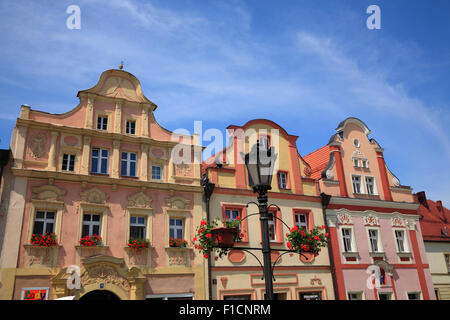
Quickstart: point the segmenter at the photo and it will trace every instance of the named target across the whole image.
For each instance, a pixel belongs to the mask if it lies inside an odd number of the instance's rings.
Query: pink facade
[[[340,300],[361,299],[375,300],[384,299],[398,300],[417,299],[435,299],[432,281],[420,227],[418,208],[419,204],[414,201],[410,187],[401,185],[399,180],[388,168],[385,162],[382,148],[375,140],[368,137],[370,130],[363,122],[355,118],[348,118],[340,123],[327,145],[304,157],[311,167],[312,177],[318,180],[319,187],[326,210],[327,223],[331,241],[330,246],[332,254],[332,266],[334,270],[336,295]]]

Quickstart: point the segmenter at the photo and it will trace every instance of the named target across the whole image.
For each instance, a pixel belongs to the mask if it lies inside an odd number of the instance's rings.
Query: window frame
[[[109,120],[109,116],[104,114],[97,114],[97,118],[96,127],[97,130],[106,131],[108,131]],[[104,119],[105,121],[106,119],[106,125],[105,123]],[[102,128],[99,128],[99,124],[100,126]],[[101,121],[98,120],[102,119],[101,120]],[[103,127],[107,126],[106,127],[106,128]]]
[[[362,179],[362,175],[352,174],[351,175],[352,189],[354,194],[364,194]],[[355,178],[358,177],[359,179],[359,192],[356,192],[355,187],[354,177]]]
[[[92,236],[97,233],[93,233],[93,228],[94,226],[98,226],[99,233],[97,235],[103,238],[102,233],[102,214],[98,213],[86,212],[84,212],[81,218],[82,218],[82,222],[81,237],[88,236]],[[84,225],[89,225],[89,230],[88,234],[83,235]],[[99,216],[99,221],[93,221],[92,219],[94,215]],[[87,222],[84,218],[85,215],[90,215],[91,219]]]
[[[394,238],[396,246],[397,254],[401,254],[410,253],[410,247],[407,238],[407,233],[405,229],[403,228],[393,228],[394,236]],[[398,242],[397,232],[402,232],[403,234],[403,250],[401,251],[399,247]]]
[[[376,178],[373,176],[364,176],[364,181],[366,193],[369,195],[378,195],[377,185],[376,182]],[[373,193],[369,193],[369,188],[367,182],[367,178],[372,179],[373,186],[372,184]]]
[[[147,239],[147,219],[148,217],[144,215],[139,215],[131,214],[129,218],[129,224],[128,228],[129,230],[129,234],[128,239],[132,239],[131,230],[132,227],[143,228],[143,237],[136,238],[132,238],[135,239]],[[145,219],[143,223],[139,223],[137,220],[140,218],[141,218]],[[134,223],[130,220],[135,217],[137,222]]]
[[[125,151],[121,151],[120,156],[120,175],[123,177],[130,177],[134,178],[138,177],[138,154],[137,152]],[[131,165],[134,161],[134,175],[131,175]],[[126,174],[123,173],[123,164],[124,160],[126,163]],[[123,154],[127,154],[127,158],[123,160]],[[131,155],[135,155],[135,160],[131,160]]]
[[[92,147],[91,152],[90,173],[97,174],[105,175],[109,175],[109,166],[110,150],[105,148],[97,147]],[[98,150],[98,157],[94,157],[98,160],[96,160],[97,171],[93,171],[94,156],[93,152],[95,151],[93,150]],[[102,160],[106,160],[106,172],[101,172],[102,166]],[[107,151],[107,157],[103,156],[103,151]]]
[[[289,172],[287,171],[279,170],[277,173],[277,181],[278,189],[281,190],[288,190],[290,189]],[[286,185],[283,188],[281,183],[280,185],[280,178],[283,174],[285,178],[284,184]]]
[[[163,170],[161,166],[159,165],[153,165],[152,163],[151,168],[151,178],[152,180],[161,181],[163,177],[162,177],[163,175],[162,174]],[[159,168],[159,178],[154,178],[153,172],[153,168]]]
[[[136,135],[137,127],[137,121],[133,119],[126,119],[125,122],[125,133],[128,134],[132,135]],[[130,126],[133,125],[134,125],[134,127]],[[131,132],[132,131],[134,132]]]
[[[61,171],[74,172],[75,172],[76,160],[76,154],[70,153],[64,153],[62,154],[61,167]],[[71,159],[72,161],[72,170],[70,170],[70,169]],[[67,156],[67,160],[66,161],[64,160],[65,156]],[[66,163],[66,169],[65,166],[65,161]]]
[[[231,204],[225,203],[227,204],[222,204],[222,221],[227,219],[226,211],[229,210],[236,210],[240,212],[240,218],[241,222],[240,227],[240,231],[243,235],[242,239],[240,243],[240,244],[244,243],[248,243],[249,239],[248,228],[248,222],[246,218],[247,214],[245,205],[235,204]]]
[[[169,220],[169,240],[173,238],[174,239],[187,240],[186,237],[186,231],[185,233],[186,224],[185,219],[181,217],[170,217]],[[173,225],[175,231],[180,230],[181,230],[181,237],[177,237],[173,236],[172,238],[171,233],[172,229],[171,220],[177,221],[181,221],[181,226],[176,225]],[[177,233],[175,232],[174,232],[175,234]]]
[[[55,210],[41,210],[37,209],[35,212],[33,221],[32,234],[36,234],[45,235],[46,232],[50,232],[54,234],[55,234],[56,225],[57,211]],[[42,229],[43,227],[42,233],[36,233],[35,230],[36,225],[36,221],[40,222],[44,222],[43,223]],[[53,224],[52,231],[47,231],[47,227],[46,229],[47,224],[51,224],[49,223]],[[37,213],[44,213],[44,218],[37,218]],[[46,217],[48,213],[53,213],[53,216],[54,215],[52,219]]]

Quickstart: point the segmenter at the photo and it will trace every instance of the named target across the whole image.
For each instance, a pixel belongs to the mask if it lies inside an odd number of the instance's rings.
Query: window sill
[[[104,173],[90,172],[91,175],[104,176],[109,176],[109,173]]]
[[[342,253],[344,257],[344,263],[358,263],[359,257],[359,252],[342,252]]]
[[[140,178],[136,176],[132,176],[120,175],[121,178],[129,178],[134,179],[138,179]]]

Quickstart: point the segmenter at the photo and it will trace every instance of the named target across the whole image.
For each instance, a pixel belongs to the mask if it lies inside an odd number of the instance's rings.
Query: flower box
[[[215,228],[211,229],[211,233],[213,241],[213,245],[219,247],[231,247],[234,245],[237,228],[232,228],[218,227],[220,228]]]

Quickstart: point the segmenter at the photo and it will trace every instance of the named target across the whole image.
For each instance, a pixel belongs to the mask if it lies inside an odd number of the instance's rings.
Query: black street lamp
[[[258,193],[258,203],[260,219],[262,231],[262,243],[263,265],[266,290],[266,300],[274,300],[273,289],[273,280],[271,260],[271,251],[270,244],[268,219],[269,221],[267,191],[271,189],[271,184],[274,166],[277,156],[274,151],[274,147],[260,149],[259,139],[256,144],[252,148],[248,154],[241,154],[244,160],[248,172],[249,184],[255,193]]]

